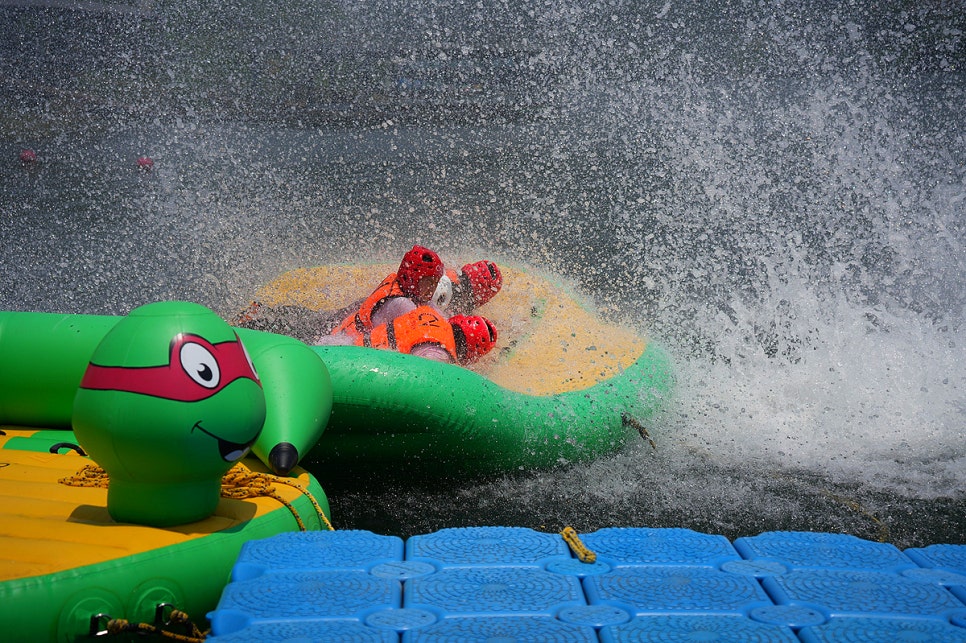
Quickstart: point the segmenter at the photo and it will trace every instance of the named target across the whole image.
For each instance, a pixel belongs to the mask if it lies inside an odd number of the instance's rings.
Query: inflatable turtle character
[[[160,302],[136,308],[107,333],[91,356],[74,401],[72,422],[79,444],[109,474],[108,509],[114,520],[162,527],[202,520],[214,511],[219,500],[221,478],[228,469],[249,451],[267,416],[264,392],[247,352],[232,327],[204,306],[183,302]]]

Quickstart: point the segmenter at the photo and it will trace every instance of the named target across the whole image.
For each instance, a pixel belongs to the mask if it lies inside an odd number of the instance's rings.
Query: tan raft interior
[[[501,264],[503,286],[499,294],[477,311],[495,323],[499,335],[497,348],[472,368],[504,388],[533,395],[549,395],[587,388],[618,374],[640,357],[646,346],[646,341],[632,330],[605,321],[574,293],[531,271]],[[389,264],[354,264],[295,269],[283,274],[257,291],[255,300],[266,306],[300,306],[317,311],[335,311],[368,295],[384,276],[396,268]]]

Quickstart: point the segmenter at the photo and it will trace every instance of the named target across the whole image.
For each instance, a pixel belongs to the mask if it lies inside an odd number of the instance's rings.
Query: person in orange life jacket
[[[444,266],[436,252],[424,247],[415,245],[404,256],[397,271],[388,275],[367,298],[362,301],[357,310],[351,312],[330,333],[334,335],[346,334],[354,338],[372,330],[376,326],[390,322],[398,316],[411,311],[418,306],[428,303],[432,297],[444,272]]]
[[[403,259],[397,272],[390,274],[369,297],[361,299],[336,311],[320,312],[297,306],[262,306],[256,302],[239,318],[238,326],[290,335],[310,344],[352,344],[355,338],[375,325],[410,311],[423,303],[435,275],[441,273],[438,255],[431,250],[415,245]],[[440,279],[429,303],[440,310],[448,310],[448,314],[470,314],[475,308],[484,304],[498,292],[502,285],[502,275],[494,262],[486,260],[465,264],[459,272],[449,269]],[[338,340],[322,340],[330,335],[347,336]]]
[[[440,280],[432,299],[432,303],[442,310],[450,310],[458,314],[468,314],[494,297],[502,288],[502,275],[496,264],[488,259],[464,265],[459,272],[447,269]]]
[[[492,322],[481,316],[456,315],[447,320],[439,311],[429,305],[422,305],[360,335],[354,336],[345,333],[323,337],[318,342],[322,345],[352,345],[397,351],[433,360],[464,365],[474,362],[493,348],[497,339],[497,332]]]

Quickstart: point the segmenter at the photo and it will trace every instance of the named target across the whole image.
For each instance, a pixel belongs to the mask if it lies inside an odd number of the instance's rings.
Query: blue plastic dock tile
[[[966,590],[966,575],[940,569],[916,568],[914,569],[905,570],[900,574],[904,577],[923,582],[934,583],[946,587],[955,593],[956,589],[962,588]]]
[[[641,616],[625,624],[606,627],[600,631],[600,640],[604,643],[690,643],[698,641],[713,641],[717,643],[796,643],[800,642],[791,629],[779,626],[757,622],[741,616]]]
[[[725,561],[739,560],[740,556],[724,536],[704,534],[687,529],[629,528],[606,528],[594,532],[581,535],[581,539],[586,546],[597,554],[598,559],[616,566],[631,565],[668,565],[675,564],[717,567]]]
[[[804,643],[874,643],[912,641],[919,643],[966,643],[966,629],[960,628],[940,620],[887,618],[836,618],[822,625],[803,628],[799,633],[800,640]]]
[[[892,544],[874,542],[843,534],[796,532],[767,532],[754,537],[737,538],[733,545],[744,559],[778,561],[790,569],[844,569],[890,571],[898,571],[915,567],[915,563]]]
[[[631,620],[631,615],[623,609],[609,605],[583,605],[579,606],[566,607],[558,612],[557,618],[565,622],[597,628],[625,623]]]
[[[747,560],[727,561],[721,565],[720,569],[729,573],[754,577],[759,578],[783,574],[789,571],[785,565],[776,561],[765,560],[761,559]]]
[[[637,615],[674,614],[698,612],[712,614],[743,614],[758,606],[773,605],[762,588],[752,577],[729,574],[708,567],[675,565],[665,566],[623,567],[606,574],[583,579],[586,594],[590,603],[617,605]]]
[[[356,530],[282,533],[266,539],[244,543],[232,572],[232,580],[247,580],[268,572],[323,570],[343,569],[364,571],[379,563],[403,560],[403,541],[399,537],[378,535],[368,531]]]
[[[797,628],[822,624],[828,620],[824,613],[813,607],[801,605],[771,605],[752,609],[749,613],[749,617],[756,621],[793,628]]]
[[[316,571],[312,572],[268,574],[252,580],[231,583],[225,588],[217,608],[208,615],[214,633],[220,636],[262,621],[342,619],[360,619],[365,612],[400,606],[400,586],[398,582],[355,571]]]
[[[629,641],[794,641],[795,631],[807,643],[830,641],[966,641],[966,546],[940,545],[906,550],[845,535],[774,531],[730,542],[725,538],[684,529],[610,528],[580,536],[585,545],[597,554],[596,563],[580,563],[559,535],[512,527],[481,527],[444,530],[403,540],[362,531],[291,533],[245,544],[217,608],[209,614],[213,641],[318,641],[435,643],[509,640],[579,642],[600,640],[610,643]]]
[[[598,643],[598,638],[595,629],[561,622],[553,618],[538,617],[501,616],[488,618],[447,618],[429,627],[404,633],[402,637],[402,643],[495,643],[499,642],[538,643]]]
[[[375,576],[400,581],[404,581],[409,579],[434,573],[438,569],[433,565],[425,562],[415,561],[394,561],[380,563],[372,567],[368,572]]]
[[[432,533],[410,537],[406,543],[406,560],[429,560],[441,566],[496,565],[531,565],[538,566],[546,559],[556,557],[570,557],[569,548],[559,535],[538,532],[532,529],[516,527],[474,527],[445,529]]]
[[[607,573],[612,570],[612,566],[602,561],[588,562],[582,562],[575,558],[564,559],[564,558],[549,560],[544,567],[549,571],[558,574],[574,576],[580,578]]]
[[[921,548],[911,548],[904,551],[913,560],[922,567],[942,569],[966,576],[966,545],[936,544]]]
[[[796,570],[784,575],[764,578],[761,583],[777,603],[804,605],[814,607],[830,617],[863,615],[887,617],[906,616],[929,616],[942,618],[947,613],[965,606],[939,584],[922,582],[895,574],[870,571],[836,570]]]
[[[382,610],[369,614],[365,619],[365,624],[378,629],[392,630],[398,633],[427,626],[439,621],[442,615],[427,610],[408,608]]]
[[[406,583],[403,596],[404,606],[408,608],[438,609],[448,616],[507,615],[541,615],[554,616],[561,607],[585,604],[584,595],[577,577],[553,574],[534,567],[486,567],[446,568],[434,574],[413,579]]]
[[[288,641],[302,643],[330,643],[335,640],[344,643],[398,643],[398,635],[394,632],[369,628],[355,621],[330,620],[328,621],[283,621],[253,624],[249,627],[224,635],[208,636],[205,640],[212,643],[242,643],[269,642],[283,643]]]

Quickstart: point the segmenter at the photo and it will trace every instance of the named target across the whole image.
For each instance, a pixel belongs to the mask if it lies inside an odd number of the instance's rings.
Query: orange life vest
[[[372,330],[372,315],[376,308],[389,299],[396,297],[406,297],[396,279],[396,273],[390,273],[362,303],[358,311],[348,315],[330,334],[336,334],[343,332],[357,338]]]
[[[414,348],[423,344],[433,344],[444,349],[457,363],[457,353],[455,339],[451,324],[438,311],[428,306],[420,306],[396,318],[390,323],[380,325],[355,339],[355,345],[384,349],[396,350],[403,353],[411,353]]]

